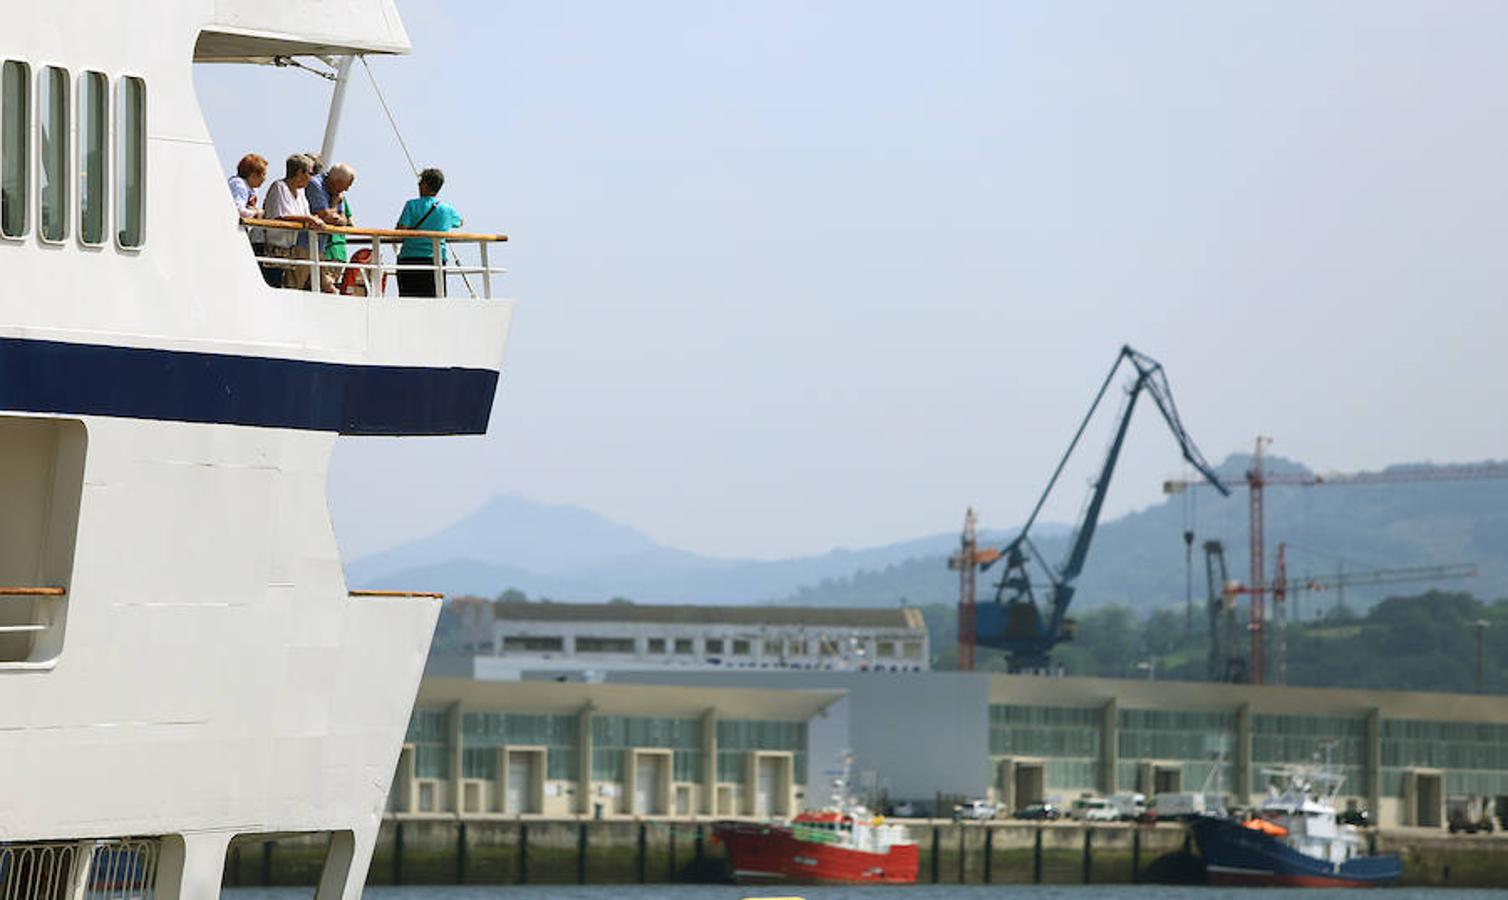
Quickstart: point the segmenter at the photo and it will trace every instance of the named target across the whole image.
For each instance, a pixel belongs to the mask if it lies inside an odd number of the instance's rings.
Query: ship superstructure
[[[8,5],[0,16],[0,470],[0,875],[5,897],[21,900],[128,887],[161,898],[218,896],[228,843],[252,833],[329,833],[331,849],[319,887],[321,899],[359,896],[439,606],[433,596],[348,594],[326,505],[326,470],[337,435],[481,434],[487,426],[513,304],[487,296],[475,299],[358,298],[267,287],[225,193],[224,177],[196,99],[190,64],[407,52],[408,38],[389,0],[264,3],[202,0],[141,4],[72,0],[68,3]]]

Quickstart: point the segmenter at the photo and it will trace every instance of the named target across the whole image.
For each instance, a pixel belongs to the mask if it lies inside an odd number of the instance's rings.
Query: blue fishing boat
[[[1326,766],[1290,766],[1268,771],[1284,780],[1284,788],[1270,787],[1267,798],[1251,816],[1245,818],[1199,815],[1189,823],[1211,884],[1332,887],[1384,886],[1396,883],[1402,874],[1402,860],[1395,854],[1370,854],[1364,834],[1353,826],[1338,822],[1334,802],[1344,777]]]

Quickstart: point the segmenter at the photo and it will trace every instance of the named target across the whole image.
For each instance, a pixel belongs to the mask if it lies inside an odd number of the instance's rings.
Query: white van
[[[1155,794],[1148,810],[1154,813],[1159,820],[1191,818],[1197,815],[1223,815],[1225,811],[1224,795],[1199,792],[1166,792]]]
[[[1146,813],[1147,807],[1145,795],[1139,792],[1123,791],[1110,795],[1109,800],[1110,804],[1114,807],[1120,819],[1125,820],[1137,820]]]
[[[1102,797],[1088,795],[1073,799],[1068,813],[1070,818],[1088,822],[1108,822],[1118,820],[1119,814],[1115,806],[1108,800]]]

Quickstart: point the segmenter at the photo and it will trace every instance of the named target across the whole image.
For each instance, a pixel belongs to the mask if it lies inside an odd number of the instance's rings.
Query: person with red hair
[[[240,218],[257,218],[260,214],[256,190],[265,182],[268,164],[265,158],[254,153],[248,153],[238,162],[235,174],[227,181]],[[266,256],[266,232],[260,228],[249,228],[247,232],[255,257]],[[282,270],[262,265],[263,279],[271,286],[282,286]]]

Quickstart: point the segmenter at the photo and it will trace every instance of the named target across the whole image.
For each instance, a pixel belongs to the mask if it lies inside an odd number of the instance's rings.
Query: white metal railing
[[[492,244],[508,241],[507,235],[463,232],[447,232],[331,226],[315,229],[298,223],[242,217],[240,224],[244,230],[308,232],[308,236],[298,235],[293,252],[307,255],[282,256],[254,255],[260,265],[282,269],[308,269],[310,273],[307,289],[315,293],[322,290],[322,272],[336,270],[337,293],[346,293],[341,287],[348,272],[355,272],[369,297],[386,296],[387,275],[415,271],[433,273],[435,297],[447,297],[447,277],[459,276],[471,298],[492,299],[492,277],[507,274],[507,269],[492,265],[489,249]],[[349,261],[321,260],[319,235],[345,235],[348,248],[358,247]],[[403,241],[423,238],[431,243],[431,264],[398,263],[396,255]],[[453,247],[473,244],[478,248],[479,264],[464,265],[451,253],[442,254],[442,245],[447,252]],[[384,262],[384,248],[393,248],[394,262]],[[471,275],[479,276],[480,294],[470,280]],[[364,260],[355,259],[362,252],[369,254]],[[448,264],[444,255],[453,256]]]
[[[66,594],[65,588],[48,586],[36,587],[0,586],[0,638],[9,635],[38,635],[51,629],[62,618],[57,613],[56,605],[44,602],[51,600],[61,603]],[[30,657],[37,638],[33,637],[20,643],[11,642],[6,646],[0,646],[0,663],[20,662]],[[32,607],[22,615],[16,615],[12,605],[30,601]],[[1,892],[0,900],[12,900]]]
[[[154,900],[161,840],[154,838],[117,838],[60,842],[0,843],[0,900]]]

